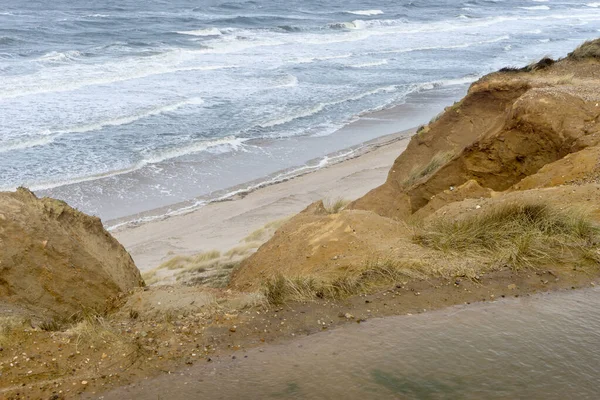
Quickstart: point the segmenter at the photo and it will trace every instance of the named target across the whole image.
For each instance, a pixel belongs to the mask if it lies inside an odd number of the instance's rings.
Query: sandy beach
[[[392,163],[405,148],[413,130],[409,130],[386,136],[370,143],[360,155],[287,181],[257,189],[249,194],[226,201],[212,203],[192,212],[142,224],[138,226],[123,227],[112,232],[131,254],[136,264],[141,271],[149,270],[175,255],[186,255],[209,250],[225,251],[235,246],[250,233],[271,221],[292,215],[300,211],[313,202],[323,199],[334,199],[341,198],[351,200],[357,199],[372,189],[384,183]]]

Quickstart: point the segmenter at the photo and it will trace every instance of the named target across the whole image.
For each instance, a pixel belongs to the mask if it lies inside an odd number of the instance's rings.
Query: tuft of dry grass
[[[234,257],[240,256],[244,256],[251,252],[259,247],[263,243],[256,241],[251,241],[236,247],[235,247],[223,254],[230,259]]]
[[[141,360],[147,353],[138,337],[130,337],[121,333],[117,328],[103,317],[96,314],[85,314],[80,322],[75,324],[65,331],[66,335],[74,339],[76,348],[83,346],[93,348],[108,348],[115,352],[122,353],[131,365]]]
[[[526,66],[521,68],[515,67],[505,67],[500,69],[499,71],[505,73],[518,73],[522,72],[526,73],[529,72],[533,72],[546,69],[552,66],[556,61],[551,58],[547,56],[540,60],[532,63]]]
[[[339,197],[338,198],[332,199],[325,199],[323,202],[324,207],[328,214],[336,214],[343,210],[350,202],[350,201]]]
[[[410,172],[408,178],[403,182],[403,186],[406,188],[411,186],[420,179],[430,175],[436,171],[450,160],[453,156],[455,152],[449,151],[441,151],[436,153],[427,164],[421,167],[417,166]]]
[[[299,276],[291,277],[280,274],[267,279],[263,286],[262,292],[268,304],[279,305],[292,301],[298,302],[311,301],[318,299],[341,299],[364,293],[368,293],[373,290],[387,285],[406,281],[412,277],[423,277],[414,266],[404,261],[396,261],[391,259],[369,261],[362,270],[339,277],[332,280],[325,280],[312,276]]]
[[[600,244],[600,227],[584,212],[572,209],[561,210],[542,201],[521,203],[515,202],[492,206],[457,220],[440,218],[419,229],[412,238],[415,243],[446,253],[458,256],[465,260],[480,260],[482,270],[486,266],[509,266],[516,269],[527,267],[536,267],[551,263],[560,263],[587,262],[596,258]]]
[[[596,58],[594,59],[600,59],[600,39],[596,39],[594,40],[590,40],[585,42],[578,47],[572,52],[568,54],[568,58],[574,60],[580,60]]]
[[[288,221],[291,217],[285,217],[269,222],[262,227],[254,231],[244,238],[243,241],[247,243],[252,242],[263,242],[272,236],[275,231],[281,227],[284,223]]]
[[[221,255],[220,251],[214,250],[209,251],[193,255],[194,256],[178,256],[174,257],[160,265],[157,269],[166,269],[170,270],[179,269],[189,268],[213,260],[218,259]]]

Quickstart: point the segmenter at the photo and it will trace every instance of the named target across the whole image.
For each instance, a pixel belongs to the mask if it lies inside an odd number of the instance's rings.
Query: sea
[[[0,190],[13,190],[20,185],[31,188],[36,194],[62,199],[82,211],[101,217],[108,229],[186,212],[203,205],[324,167],[356,154],[374,139],[423,124],[465,94],[470,83],[500,67],[525,65],[545,56],[563,57],[583,41],[600,37],[600,2],[565,0],[348,0],[344,1],[222,0],[56,0],[52,1],[0,0]]]

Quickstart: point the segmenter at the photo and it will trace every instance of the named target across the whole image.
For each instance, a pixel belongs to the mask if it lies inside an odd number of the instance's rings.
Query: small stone
[[[82,381],[81,382],[82,385],[87,385],[88,383],[89,382],[84,380]]]
[[[354,316],[353,315],[349,313],[345,313],[344,316],[347,319],[354,319]]]
[[[516,289],[517,285],[516,287],[516,284],[510,284],[506,287],[510,290],[512,290]]]
[[[229,331],[232,332],[236,332],[237,328],[236,326],[233,326],[229,328]]]

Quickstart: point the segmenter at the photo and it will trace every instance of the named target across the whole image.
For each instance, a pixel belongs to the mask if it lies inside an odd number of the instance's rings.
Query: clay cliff
[[[593,230],[600,217],[600,39],[584,44],[563,59],[556,61],[547,58],[524,68],[507,68],[484,77],[471,85],[467,95],[427,125],[419,128],[407,148],[396,160],[388,175],[386,183],[352,203],[339,213],[329,214],[320,203],[315,203],[287,223],[233,274],[231,286],[240,289],[256,288],[276,276],[317,277],[328,281],[364,273],[375,260],[394,260],[406,276],[442,276],[467,275],[519,265],[538,267],[551,263],[590,263],[596,266],[600,258],[595,234],[562,247],[548,244],[568,240],[563,237],[541,239],[549,231],[538,226],[528,234],[540,243],[522,250],[514,237],[508,240],[511,256],[502,257],[494,255],[509,251],[503,247],[483,246],[473,254],[433,245],[442,235],[457,236],[449,231],[476,221],[490,223],[492,215],[529,215],[535,210],[535,217],[555,215],[562,212],[584,213]],[[559,254],[550,260],[541,254]],[[420,240],[423,236],[439,238],[434,240]]]
[[[77,211],[61,201],[48,198],[39,199],[27,189],[20,188],[15,192],[0,192],[0,309],[24,311],[34,316],[49,318],[69,318],[85,311],[103,312],[110,309],[112,298],[144,283],[129,254],[103,227],[100,220]]]

